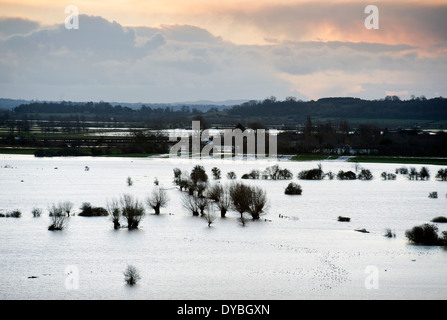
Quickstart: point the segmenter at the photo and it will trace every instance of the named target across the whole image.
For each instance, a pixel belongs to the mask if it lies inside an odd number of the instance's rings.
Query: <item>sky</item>
[[[388,95],[397,95],[403,99],[423,95],[429,98],[447,95],[447,0],[406,1],[400,0],[367,1],[361,0],[308,1],[300,0],[102,0],[0,0],[0,97],[18,99],[166,103],[205,100],[219,101],[230,100],[260,100],[273,96],[280,100],[293,96],[306,101],[326,97],[357,97],[367,99],[381,99]],[[66,22],[73,25],[72,11],[66,12],[66,6],[75,6],[78,12],[78,29],[67,29]],[[365,10],[369,4],[377,7],[377,16]],[[377,22],[378,29],[366,28],[365,21]]]

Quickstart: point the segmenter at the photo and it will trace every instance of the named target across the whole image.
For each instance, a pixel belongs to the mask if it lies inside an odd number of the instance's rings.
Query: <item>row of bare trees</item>
[[[182,204],[184,208],[194,216],[204,216],[209,220],[216,207],[220,212],[220,217],[225,217],[228,210],[233,209],[239,213],[241,222],[245,224],[246,219],[244,213],[250,214],[253,220],[258,220],[266,208],[267,204],[267,196],[265,190],[257,186],[247,185],[241,182],[233,182],[228,185],[223,185],[219,182],[210,184],[208,182],[208,177],[203,167],[197,164],[192,170],[190,174],[183,172],[178,168],[174,168],[174,183],[179,186],[181,191],[187,191],[182,197]],[[213,174],[215,179],[219,175]]]
[[[118,199],[113,199],[107,203],[107,210],[112,220],[115,229],[119,229],[121,226],[120,222],[123,217],[127,222],[127,228],[131,230],[133,229],[137,229],[141,220],[145,214],[145,208],[142,202],[130,194],[124,194]],[[160,214],[160,209],[166,206],[169,200],[168,196],[165,190],[157,186],[146,199],[146,204],[153,209],[156,215]]]
[[[131,230],[138,228],[140,222],[145,214],[145,208],[142,202],[135,197],[129,194],[124,194],[118,199],[115,198],[107,202],[107,209],[91,207],[89,203],[84,203],[81,209],[84,211],[79,214],[84,216],[109,215],[111,218],[115,229],[121,228],[120,220],[125,219],[127,223],[127,228]],[[66,201],[57,204],[53,204],[48,208],[51,224],[48,229],[52,231],[59,230],[63,230],[66,226],[68,217],[69,217],[73,207],[73,203]],[[165,207],[169,200],[168,196],[165,190],[157,186],[146,199],[146,205],[153,209],[155,214],[160,214],[160,208]],[[86,208],[90,209],[89,210],[88,214]]]

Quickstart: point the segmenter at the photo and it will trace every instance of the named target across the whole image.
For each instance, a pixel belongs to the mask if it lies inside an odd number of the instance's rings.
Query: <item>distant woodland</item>
[[[0,125],[3,129],[0,142],[0,146],[22,144],[33,144],[44,147],[54,133],[77,134],[86,133],[91,128],[141,128],[132,141],[125,141],[128,150],[130,143],[140,143],[146,147],[130,148],[135,152],[160,152],[168,150],[168,146],[157,136],[145,134],[142,128],[160,130],[174,128],[191,128],[191,120],[201,120],[201,129],[212,128],[239,128],[264,129],[276,128],[283,131],[278,139],[278,152],[286,154],[311,153],[336,154],[363,154],[425,156],[447,156],[447,135],[444,131],[447,127],[447,99],[440,97],[427,100],[424,96],[403,100],[396,96],[389,96],[379,100],[366,100],[355,98],[325,98],[314,101],[301,101],[291,97],[281,101],[273,97],[258,101],[248,101],[238,105],[224,108],[211,105],[205,109],[189,105],[179,106],[164,106],[145,104],[138,108],[112,104],[107,102],[31,102],[18,105],[11,110],[0,110]],[[157,141],[157,148],[151,147],[153,139]]]
[[[34,120],[56,119],[73,120],[78,116],[89,120],[142,123],[149,126],[153,123],[162,124],[166,127],[189,127],[191,119],[199,115],[209,124],[216,126],[232,125],[237,118],[245,126],[257,122],[265,126],[279,126],[296,127],[304,124],[308,117],[321,122],[346,120],[352,123],[388,123],[392,125],[405,126],[409,124],[415,124],[432,129],[441,128],[447,128],[447,99],[441,97],[430,99],[423,97],[414,97],[409,100],[402,100],[395,96],[389,96],[379,100],[364,100],[357,98],[323,98],[316,101],[302,101],[291,97],[279,102],[274,96],[257,102],[253,100],[224,109],[220,106],[209,105],[206,110],[201,106],[164,106],[144,104],[139,108],[132,108],[120,105],[113,105],[107,102],[88,102],[84,103],[63,101],[59,102],[32,102],[19,105],[10,111],[6,110],[0,113],[0,121],[4,122],[10,119],[19,120],[25,117]]]

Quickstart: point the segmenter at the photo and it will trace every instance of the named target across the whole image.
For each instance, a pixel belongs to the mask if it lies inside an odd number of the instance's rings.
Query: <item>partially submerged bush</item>
[[[322,180],[324,176],[324,172],[320,169],[322,168],[314,168],[316,169],[306,170],[302,170],[302,171],[298,173],[298,179],[305,180]]]
[[[114,199],[107,203],[107,210],[111,218],[114,225],[114,228],[115,230],[120,228],[120,222],[119,222],[121,218],[121,211],[119,205],[118,200]]]
[[[447,217],[443,216],[439,216],[434,218],[430,221],[432,222],[439,223],[447,223]]]
[[[17,209],[10,212],[5,213],[7,214],[0,214],[0,217],[4,217],[8,218],[12,217],[13,218],[20,218],[21,216],[21,212]]]
[[[129,264],[124,272],[124,279],[127,284],[131,286],[135,285],[141,278],[141,277],[136,267]]]
[[[421,180],[428,180],[430,178],[430,174],[428,168],[426,167],[422,167],[419,173]]]
[[[399,167],[401,168],[396,168],[395,173],[398,174],[404,174],[404,175],[408,174],[408,169],[405,167]]]
[[[218,180],[221,178],[221,170],[219,168],[215,167],[212,168],[213,179]]]
[[[330,179],[328,180],[333,180],[335,176],[335,174],[331,171],[327,172],[325,175]]]
[[[42,213],[42,209],[38,208],[33,208],[31,214],[32,212],[33,217],[40,217]]]
[[[205,182],[205,184],[208,180],[208,176],[203,166],[199,165],[196,165],[192,170],[190,176],[191,179],[195,185],[199,182]]]
[[[447,181],[447,168],[443,169],[438,170],[438,171],[435,177],[436,177],[436,179],[443,181]]]
[[[439,237],[438,232],[438,227],[433,224],[424,224],[422,225],[413,227],[411,230],[406,230],[405,234],[409,241],[416,244],[427,245],[433,246],[431,245],[447,245],[447,233],[443,231],[443,237]]]
[[[344,171],[340,170],[337,175],[337,179],[342,180],[355,180],[357,177],[355,173],[351,171]]]
[[[357,178],[360,180],[372,180],[373,178],[373,176],[370,170],[368,169],[362,169],[358,175]]]
[[[272,165],[274,166],[267,167],[264,171],[262,175],[263,179],[280,180],[288,180],[293,179],[293,175],[291,171],[285,168],[285,169],[280,168],[278,165]]]
[[[251,189],[251,197],[249,207],[249,212],[251,215],[253,220],[257,220],[260,218],[260,214],[263,213],[265,208],[267,204],[267,200],[266,191],[263,189],[257,186],[252,186]]]
[[[141,220],[145,214],[144,207],[139,200],[128,194],[124,194],[120,199],[121,209],[122,216],[127,219],[127,226],[129,230],[137,229]]]
[[[67,215],[68,216],[70,216],[70,213],[73,207],[73,203],[69,201],[63,201],[65,202],[61,202],[60,205],[62,209]]]
[[[382,179],[385,180],[396,180],[396,174],[384,172],[382,172],[381,175]]]
[[[216,218],[216,215],[214,213],[213,207],[212,205],[208,205],[206,209],[206,213],[204,215],[205,219],[207,222],[209,227],[213,224]]]
[[[243,174],[241,177],[241,179],[259,179],[260,175],[260,171],[255,169],[252,170],[252,171],[247,174]]]
[[[174,175],[174,184],[179,185],[180,185],[181,178],[182,174],[182,172],[179,168],[175,168],[173,169]]]
[[[438,198],[438,193],[436,192],[430,192],[428,197],[431,198],[435,199]]]
[[[223,219],[226,215],[226,211],[227,212],[231,205],[232,201],[228,188],[225,188],[222,193],[220,193],[218,200],[217,199],[216,204],[219,209],[221,213],[221,216]]]
[[[50,219],[51,217],[51,224],[48,228],[48,230],[53,231],[58,231],[63,230],[66,226],[66,221],[67,217],[65,212],[64,209],[61,204],[57,205],[53,204],[48,208]]]
[[[77,215],[86,217],[101,216],[106,216],[109,214],[107,210],[105,208],[99,207],[92,207],[90,203],[87,202],[83,203],[80,209],[82,211]]]
[[[153,190],[151,195],[146,199],[146,203],[154,210],[156,215],[160,214],[160,208],[166,206],[169,200],[167,193],[164,189],[158,188],[157,188]]]
[[[231,171],[227,173],[227,179],[232,180],[236,179],[237,177],[234,171]]]
[[[253,220],[259,219],[260,215],[264,210],[267,204],[266,191],[256,186],[252,186],[246,185],[242,183],[235,183],[230,186],[229,192],[232,200],[232,204],[235,210],[239,212],[241,216],[241,222],[244,218],[244,212],[250,213]]]
[[[302,190],[301,186],[293,182],[289,183],[285,190],[285,194],[290,195],[300,195],[302,194]]]
[[[421,168],[419,172],[413,167],[410,168],[410,170],[408,174],[408,178],[411,180],[429,180],[430,176],[430,174],[428,168],[424,166],[424,167]]]
[[[194,195],[184,194],[183,193],[182,200],[182,205],[188,212],[192,213],[193,216],[198,216],[199,214],[199,209],[196,201],[196,197]]]
[[[214,183],[216,184],[209,185],[206,190],[206,197],[211,200],[216,202],[220,200],[219,199],[220,195],[225,191],[220,183]]]
[[[395,232],[390,229],[391,228],[387,228],[386,227],[384,236],[390,238],[395,238],[396,236]]]
[[[243,213],[249,211],[249,209],[251,198],[251,188],[247,185],[244,184],[240,182],[236,182],[230,186],[229,191],[232,201],[232,205],[234,209],[240,213],[241,217],[242,219],[243,217]]]
[[[7,214],[8,215],[11,217],[16,218],[20,218],[22,214],[20,210],[16,209],[12,211]]]

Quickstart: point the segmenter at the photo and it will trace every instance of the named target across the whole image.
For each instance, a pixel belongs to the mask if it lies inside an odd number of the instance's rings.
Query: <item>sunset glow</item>
[[[447,44],[447,3],[443,1],[380,1],[375,3],[379,10],[380,26],[378,30],[365,29],[365,8],[371,2],[348,0],[333,1],[271,0],[231,0],[227,1],[207,0],[156,0],[152,1],[134,0],[74,0],[68,1],[36,0],[0,0],[0,39],[6,40],[16,35],[60,28],[67,17],[65,7],[72,4],[78,8],[81,17],[90,17],[87,23],[80,22],[81,32],[100,24],[97,36],[112,40],[121,35],[113,34],[120,28],[128,38],[123,45],[130,46],[119,57],[129,54],[128,60],[140,46],[154,48],[145,56],[133,61],[132,65],[141,64],[137,70],[156,68],[165,63],[170,66],[172,75],[160,83],[170,83],[175,79],[182,79],[186,69],[193,73],[192,83],[197,92],[187,98],[217,97],[224,82],[232,98],[245,96],[240,84],[235,83],[232,90],[227,72],[223,66],[243,66],[247,73],[238,77],[260,81],[259,90],[272,89],[264,95],[275,94],[279,96],[296,95],[305,99],[328,95],[356,95],[368,97],[384,96],[387,92],[405,92],[430,95],[447,94],[442,71],[446,66]],[[8,47],[6,56],[16,57],[9,61],[3,57],[2,71],[7,79],[18,79],[10,65],[20,60],[13,49]],[[1,87],[4,95],[12,94],[21,95],[18,87],[10,83]],[[125,91],[114,79],[103,80],[108,86],[97,90],[106,92],[111,82],[120,89]],[[47,56],[68,51],[65,44],[54,52],[48,52]],[[125,64],[129,60],[115,61],[117,68],[129,68]],[[88,47],[91,42],[84,38],[87,48],[76,47],[76,50],[97,50]],[[200,87],[216,86],[204,93]],[[261,96],[259,92],[247,90],[247,94]],[[62,44],[50,43],[47,48],[56,48]],[[388,72],[402,81],[391,81]],[[141,82],[153,81],[142,75]],[[409,79],[405,78],[410,69],[413,76]],[[420,83],[421,79],[425,81],[425,90]],[[92,32],[86,32],[86,37],[92,36]],[[160,100],[169,99],[160,95]],[[193,41],[201,44],[189,45]],[[168,76],[160,71],[161,77]],[[312,80],[319,83],[310,85]],[[154,59],[164,60],[156,63]],[[433,74],[427,75],[427,69]]]

